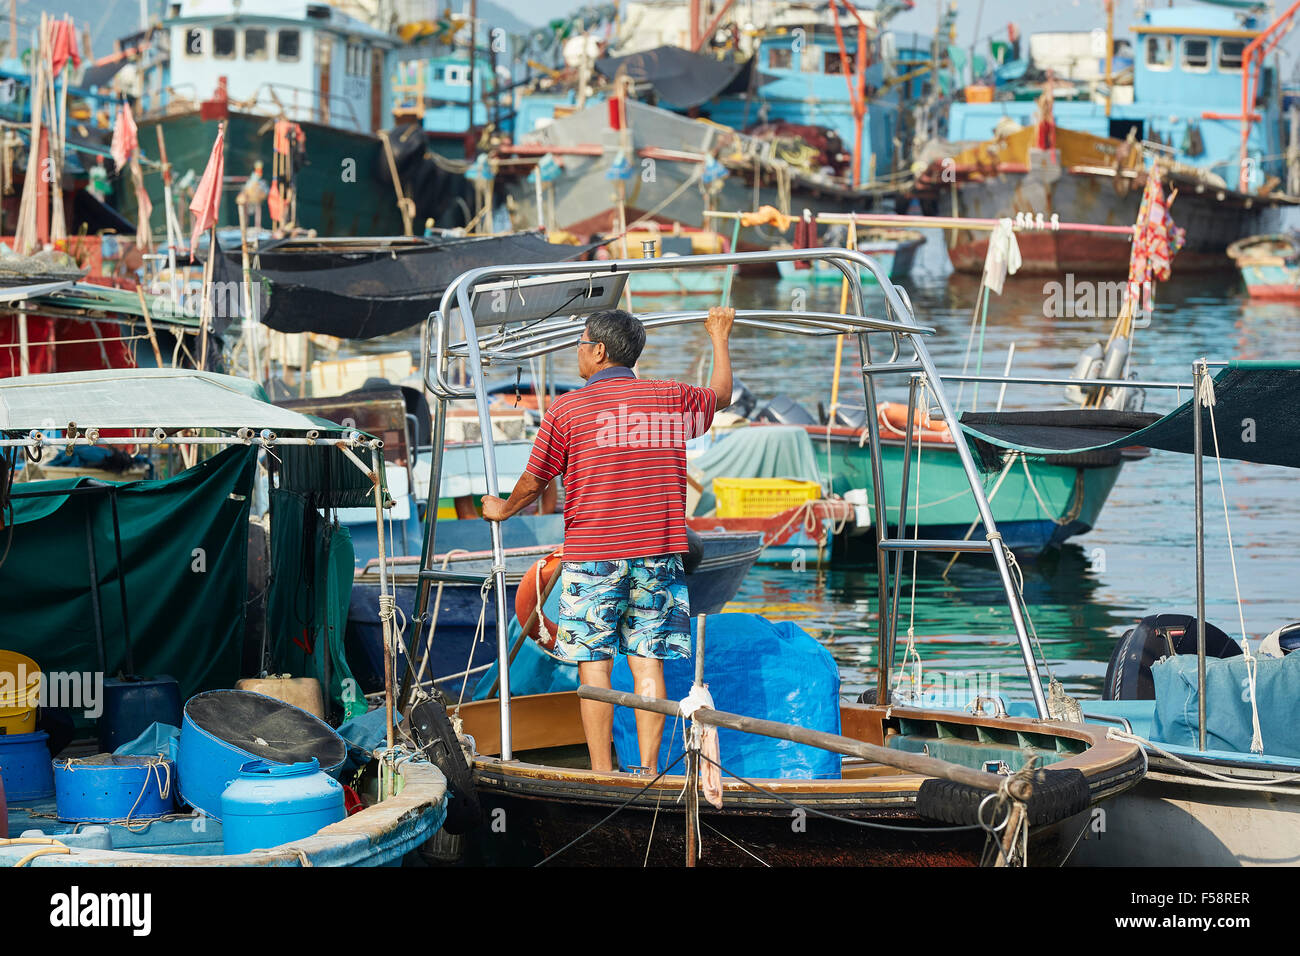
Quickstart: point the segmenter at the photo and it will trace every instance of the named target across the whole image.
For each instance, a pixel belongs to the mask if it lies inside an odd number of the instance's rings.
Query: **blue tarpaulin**
[[[838,668],[827,650],[793,622],[772,622],[754,614],[716,614],[707,617],[704,678],[717,710],[788,723],[837,735],[840,731]],[[747,778],[785,778],[839,779],[841,756],[815,747],[723,728],[719,730],[720,762],[730,773]],[[615,713],[614,741],[620,763],[626,768],[640,763],[633,712],[620,706]],[[664,662],[668,699],[685,699],[694,680],[694,659]],[[658,769],[662,770],[683,751],[683,721],[667,718]],[[624,657],[616,660],[611,681],[616,690],[634,691],[631,673]],[[692,653],[694,652],[696,620],[692,619]]]
[[[1206,660],[1207,749],[1249,754],[1253,728],[1245,658],[1239,657]],[[1300,723],[1295,716],[1295,701],[1300,698],[1300,652],[1281,658],[1259,658],[1255,690],[1265,754],[1273,756],[1300,758]],[[1194,748],[1198,747],[1198,672],[1196,655],[1178,655],[1153,663],[1152,672],[1156,696],[1154,730],[1155,740]]]

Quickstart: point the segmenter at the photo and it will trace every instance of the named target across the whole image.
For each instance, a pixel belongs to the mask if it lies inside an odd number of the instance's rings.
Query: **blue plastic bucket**
[[[334,729],[310,713],[266,695],[236,690],[224,690],[201,693],[186,702],[176,754],[179,797],[208,816],[221,819],[223,790],[240,775],[242,765],[259,759],[275,764],[290,764],[316,759],[323,771],[336,774],[346,758],[346,745]]]
[[[53,765],[58,819],[65,822],[102,822],[155,819],[172,812],[175,775],[173,762],[164,758],[103,754],[80,760],[56,760]]]
[[[343,786],[321,770],[317,761],[313,759],[289,765],[276,764],[261,760],[248,762],[241,767],[239,775],[222,793],[221,814],[225,854],[234,854],[273,847],[315,834],[325,826],[346,819]]]
[[[11,804],[17,802],[46,799],[54,795],[53,767],[47,743],[48,736],[43,730],[28,734],[0,735],[0,777],[3,781],[7,801]]]

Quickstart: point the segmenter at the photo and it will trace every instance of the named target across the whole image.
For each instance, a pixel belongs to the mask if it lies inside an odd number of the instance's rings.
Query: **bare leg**
[[[665,721],[664,715],[648,711],[637,709],[635,713],[641,764],[653,773],[658,773],[658,762]],[[633,677],[636,694],[663,699],[666,695],[662,661],[655,658],[639,657],[629,654],[627,658]]]
[[[614,713],[614,705],[592,700],[580,699],[580,712],[585,735],[589,749],[591,769],[597,771],[612,771],[614,767],[612,760],[612,728]],[[610,679],[613,663],[613,659],[601,661],[579,662],[579,682],[592,686],[608,689],[612,686]]]

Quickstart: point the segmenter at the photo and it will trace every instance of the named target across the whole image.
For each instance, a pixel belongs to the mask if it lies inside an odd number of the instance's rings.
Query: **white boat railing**
[[[924,385],[936,400],[946,421],[958,420],[923,338],[934,330],[917,324],[905,293],[889,281],[888,273],[871,257],[853,250],[823,248],[605,261],[491,266],[470,270],[453,281],[423,327],[421,368],[424,385],[434,396],[430,493],[440,487],[447,403],[459,399],[476,400],[488,494],[500,496],[485,371],[491,365],[513,364],[574,346],[584,333],[586,315],[602,306],[568,309],[573,297],[545,317],[510,315],[513,301],[525,312],[530,297],[536,310],[547,276],[557,284],[578,279],[585,281],[593,303],[599,295],[617,300],[619,291],[608,280],[626,281],[628,275],[639,272],[766,264],[789,260],[823,260],[841,270],[850,291],[851,313],[738,310],[735,324],[783,335],[828,336],[851,334],[858,340],[865,407],[875,408],[875,376],[898,373],[909,378],[909,413],[915,410],[919,388]],[[904,554],[920,550],[975,551],[990,554],[998,570],[1038,716],[1050,716],[1017,585],[1012,577],[1010,551],[999,535],[975,460],[960,429],[953,429],[954,444],[986,532],[984,541],[917,540],[901,537],[906,524],[908,472],[913,436],[907,435],[898,535],[891,539],[886,523],[877,524],[879,624],[877,638],[880,665],[876,701],[887,704],[895,635],[890,612],[889,572],[901,581]],[[414,617],[413,654],[424,654],[429,590],[437,581],[477,581],[493,587],[497,619],[501,759],[513,760],[504,553],[500,523],[489,522],[494,562],[490,581],[432,566],[429,556],[436,553],[436,521],[428,520]],[[886,514],[879,426],[874,415],[866,416],[876,514]],[[706,309],[644,314],[647,330],[705,321]],[[859,271],[871,273],[885,297],[885,319],[867,316]],[[467,386],[455,386],[448,378],[452,360],[462,358],[471,378]],[[888,340],[888,359],[874,360],[871,336]],[[475,311],[474,295],[486,285],[498,294]],[[411,662],[403,686],[401,707],[412,689],[409,678],[418,661]],[[429,513],[437,514],[432,498]]]

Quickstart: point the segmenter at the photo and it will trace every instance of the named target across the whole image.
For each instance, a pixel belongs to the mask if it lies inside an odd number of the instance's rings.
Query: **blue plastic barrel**
[[[172,812],[175,783],[174,764],[169,760],[153,757],[103,754],[83,760],[56,760],[53,765],[58,820],[69,822],[102,822],[155,819]]]
[[[28,734],[0,735],[0,777],[3,781],[7,801],[12,804],[17,802],[46,799],[54,795],[53,767],[47,743],[48,736],[43,730]]]
[[[99,742],[101,753],[112,753],[120,746],[134,739],[155,722],[177,726],[181,724],[182,704],[178,682],[170,676],[160,675],[150,679],[134,677],[104,679],[103,691],[103,710],[99,722]]]
[[[343,786],[321,770],[318,761],[314,759],[287,765],[258,760],[245,763],[240,769],[239,776],[224,791],[220,800],[225,854],[235,854],[273,847],[315,834],[325,826],[343,820],[346,816]]]

